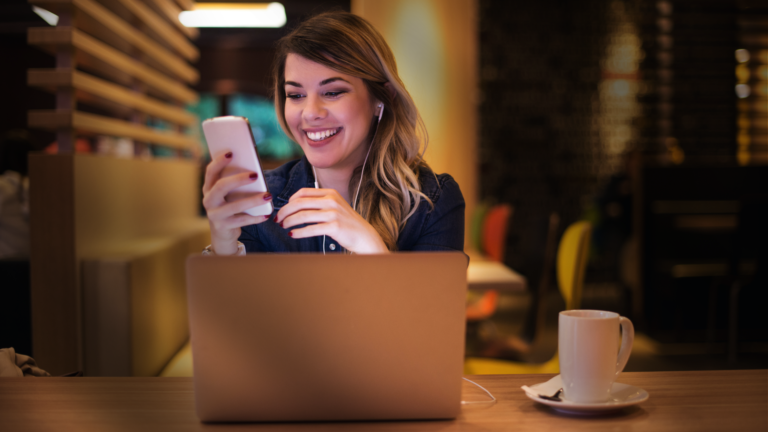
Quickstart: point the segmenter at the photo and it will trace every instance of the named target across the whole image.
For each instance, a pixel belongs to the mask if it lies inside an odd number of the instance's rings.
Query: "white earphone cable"
[[[468,401],[462,400],[461,403],[462,405],[471,404],[481,404],[496,403],[497,399],[486,389],[475,382],[466,378],[467,377],[462,377],[463,379],[464,380],[469,382],[473,384],[485,392],[491,399],[492,400],[484,401]]]
[[[362,166],[360,178],[358,186],[355,195],[352,208],[356,211],[356,205],[363,178],[366,163],[370,153],[374,141],[378,130],[378,126],[382,118],[384,109],[383,104],[379,104],[380,111],[378,117],[377,126],[373,136],[367,153]],[[319,184],[318,182],[316,170],[314,166],[312,166],[314,178],[315,179],[314,184],[315,189],[319,189]],[[323,235],[323,255],[326,255],[325,246],[326,235]]]
[[[358,186],[355,195],[353,202],[353,210],[357,211],[356,210],[356,205],[363,178],[365,166],[366,166],[368,157],[372,148],[372,145],[374,141],[378,131],[378,126],[380,123],[383,113],[384,107],[383,109],[383,104],[379,104],[380,112],[378,117],[377,126],[373,136],[361,170],[361,174]]]
[[[314,166],[312,166],[314,176],[315,182],[314,180],[314,185],[315,189],[319,189],[319,184],[317,178],[316,170]],[[326,235],[323,235],[323,247],[322,245],[323,255],[326,255],[325,248]]]

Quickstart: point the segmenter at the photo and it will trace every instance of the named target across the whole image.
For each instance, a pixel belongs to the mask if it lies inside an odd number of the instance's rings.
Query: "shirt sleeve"
[[[258,229],[256,225],[251,225],[242,228],[240,237],[238,239],[239,242],[243,243],[245,247],[245,251],[250,253],[255,252],[263,252],[267,251],[260,238],[258,234]]]
[[[465,202],[458,184],[451,176],[441,176],[439,183],[440,188],[437,197],[433,200],[434,208],[428,211],[418,239],[410,250],[417,251],[464,251],[464,234]],[[429,202],[423,202],[419,205],[429,206]]]

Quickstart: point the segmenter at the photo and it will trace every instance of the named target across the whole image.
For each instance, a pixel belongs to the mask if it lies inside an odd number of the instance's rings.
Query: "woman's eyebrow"
[[[348,81],[340,77],[333,77],[322,81],[320,83],[321,86],[337,81],[343,81],[349,84],[352,84]]]
[[[340,77],[333,77],[324,80],[320,82],[320,86],[323,86],[336,81],[342,81],[351,84],[350,82]],[[300,84],[296,82],[290,81],[285,81],[284,85],[288,85],[300,88],[304,87]]]

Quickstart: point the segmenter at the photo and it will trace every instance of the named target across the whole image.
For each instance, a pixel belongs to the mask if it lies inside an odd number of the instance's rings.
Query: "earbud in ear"
[[[380,103],[378,106],[380,110],[378,118],[378,122],[380,123],[381,119],[383,114],[384,108],[383,104]]]

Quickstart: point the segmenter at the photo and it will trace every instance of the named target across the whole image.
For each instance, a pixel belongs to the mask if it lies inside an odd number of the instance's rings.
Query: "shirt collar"
[[[290,169],[286,185],[281,193],[277,197],[280,207],[287,203],[291,196],[301,189],[307,187],[314,188],[314,175],[312,171],[312,167],[305,156],[302,156],[300,160]]]

